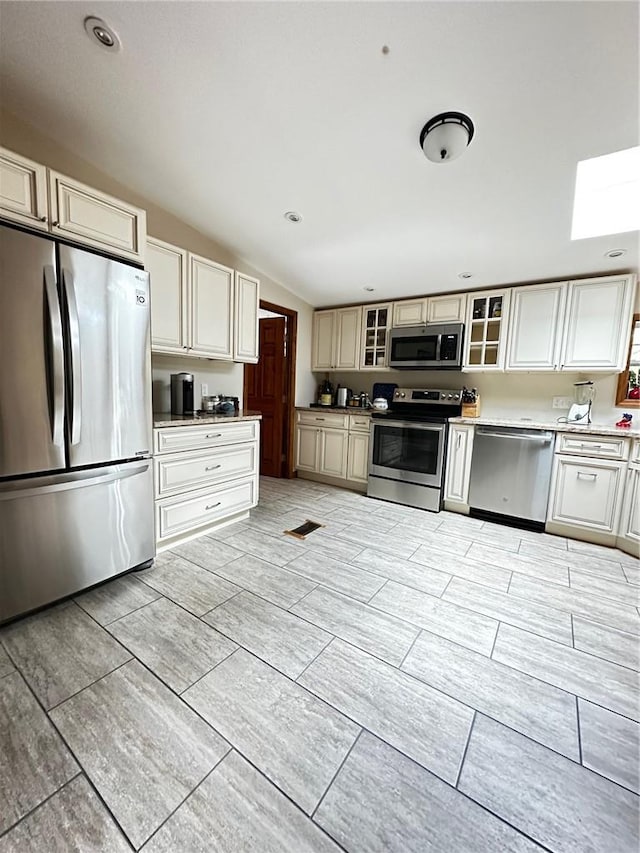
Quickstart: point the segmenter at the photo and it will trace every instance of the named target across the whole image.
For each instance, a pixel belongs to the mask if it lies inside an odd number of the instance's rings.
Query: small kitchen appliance
[[[193,374],[184,372],[171,375],[171,414],[178,415],[191,414],[194,410],[194,378]]]
[[[389,367],[397,369],[449,369],[460,370],[462,365],[464,330],[463,324],[428,324],[423,326],[391,329]]]
[[[339,386],[336,391],[336,407],[341,408],[347,407],[347,403],[348,399],[352,396],[352,390],[347,388]]]
[[[594,383],[591,381],[583,381],[574,384],[576,400],[571,406],[566,420],[570,423],[582,424],[586,425],[591,423],[591,410],[592,404],[595,394]]]

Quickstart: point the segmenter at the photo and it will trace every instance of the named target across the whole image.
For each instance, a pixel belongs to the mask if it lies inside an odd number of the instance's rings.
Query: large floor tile
[[[0,839],[0,853],[39,853],[43,851],[50,853],[130,853],[131,847],[99,799],[91,788],[84,776],[79,776],[67,784]]]
[[[638,674],[632,670],[565,646],[502,623],[499,628],[493,655],[493,659],[554,685],[632,719],[640,720],[640,704],[638,690]]]
[[[451,574],[431,568],[421,564],[367,548],[362,551],[352,562],[357,565],[384,578],[389,579],[435,596],[440,596],[446,587],[451,578]]]
[[[569,575],[567,566],[554,563],[528,556],[522,552],[514,553],[505,550],[500,547],[492,547],[486,544],[474,542],[469,550],[467,557],[492,566],[548,580],[565,586],[569,586]],[[554,553],[558,554],[560,560],[566,552],[556,549],[552,549]]]
[[[336,534],[346,527],[328,524],[324,527],[317,530],[307,536],[303,543],[307,550],[317,552],[345,562],[350,562],[362,552],[364,546],[362,544],[350,543],[343,539],[338,539]],[[289,525],[290,530],[299,525]],[[321,520],[314,517],[314,521]]]
[[[539,847],[448,785],[375,737],[366,732],[361,735],[316,813],[315,820],[347,850],[362,853],[499,853],[534,853]]]
[[[423,546],[416,550],[411,559],[419,564],[462,578],[475,582],[500,591],[507,592],[511,575],[511,571],[500,567],[495,567],[484,562],[460,555],[449,553],[430,546]],[[469,547],[473,544],[469,542]]]
[[[449,782],[455,784],[473,716],[472,710],[416,679],[343,642],[334,640],[308,668],[298,680],[301,684],[367,729]]]
[[[262,559],[277,566],[283,566],[300,553],[300,547],[298,543],[292,540],[284,534],[278,537],[253,529],[248,529],[237,535],[231,536],[225,540],[225,544],[230,545],[238,550]]]
[[[604,776],[640,794],[640,724],[578,698],[583,764]]]
[[[371,512],[367,509],[354,506],[336,508],[330,515],[336,522],[370,528],[378,531],[387,532],[397,524],[396,520],[391,518],[379,515],[373,517]]]
[[[238,646],[177,605],[164,597],[109,625],[109,631],[142,662],[170,687],[179,694],[235,650]]]
[[[14,672],[0,679],[0,835],[79,772],[77,764],[28,688],[19,673]]]
[[[245,591],[216,608],[204,616],[203,620],[289,677],[296,678],[332,639],[332,635],[292,614],[250,593]]]
[[[245,651],[240,649],[186,692],[182,698],[307,813],[312,813],[359,733],[358,726],[298,685]]]
[[[574,634],[574,644],[576,648],[610,661],[640,671],[640,638],[636,635],[623,632],[606,626],[599,623],[590,621],[578,616],[573,616]]]
[[[596,544],[580,540],[568,539],[568,550],[572,552],[583,554],[589,554],[611,562],[622,564],[624,566],[640,567],[640,562],[636,556],[633,556],[616,548]]]
[[[0,646],[0,678],[1,678],[10,673],[13,672],[14,668],[13,664],[1,645]]]
[[[202,536],[198,538],[172,548],[171,552],[192,562],[201,567],[215,572],[217,568],[241,556],[243,552],[231,546],[225,542],[218,542],[207,536]]]
[[[131,654],[123,648],[74,603],[70,602],[16,622],[3,629],[0,635],[4,644],[34,692],[46,708],[51,708],[121,665],[131,658]]]
[[[471,541],[462,537],[457,531],[451,532],[445,529],[440,524],[436,529],[418,524],[412,519],[406,522],[399,523],[393,528],[392,535],[402,541],[407,537],[420,540],[421,548],[433,549],[437,552],[443,552],[460,557],[464,556],[471,545]]]
[[[572,643],[571,619],[570,614],[524,600],[503,592],[489,589],[485,586],[467,581],[460,578],[453,578],[443,595],[443,600],[450,601],[460,606],[498,620],[539,634],[568,645]]]
[[[445,693],[574,760],[579,761],[578,729],[575,697],[548,684],[432,634],[423,632],[416,641],[404,662],[402,669]]]
[[[460,789],[488,809],[551,850],[566,853],[638,853],[638,797],[596,774],[495,722],[479,715],[473,728],[459,784]]]
[[[394,582],[388,582],[369,602],[370,606],[375,607],[434,633],[489,656],[491,652],[499,624],[497,620],[487,617],[431,595]]]
[[[553,607],[566,612],[581,616],[630,633],[640,634],[640,617],[635,607],[626,605],[578,590],[515,574],[508,592],[512,597]]]
[[[142,574],[144,582],[198,617],[240,591],[239,587],[181,557],[166,551],[157,561],[155,566]]]
[[[399,665],[419,632],[418,628],[369,606],[330,590],[319,587],[290,609],[294,613],[323,629],[391,663]]]
[[[298,573],[311,580],[362,601],[367,601],[381,588],[385,581],[380,576],[319,553],[312,551],[307,551],[287,564],[287,569]]]
[[[422,542],[415,537],[398,539],[391,533],[385,533],[375,529],[374,525],[368,528],[357,525],[350,525],[336,536],[348,542],[360,544],[364,547],[371,547],[394,556],[407,559],[419,548]]]
[[[155,600],[160,597],[160,593],[151,588],[134,575],[129,574],[110,581],[75,598],[77,604],[95,620],[103,626]]]
[[[623,581],[625,580],[620,563],[616,559],[616,551],[613,551],[604,559],[589,552],[577,552],[569,548],[561,552],[546,545],[529,542],[522,542],[521,552],[548,564],[559,563],[565,566],[582,569],[586,573],[611,579]]]
[[[284,607],[289,607],[315,588],[317,584],[295,573],[250,555],[246,555],[217,569],[217,573],[240,587],[255,593],[277,605]]]
[[[231,752],[180,807],[143,849],[144,853],[175,853],[181,851],[192,853],[289,853],[339,853],[339,848],[301,811],[236,752]]]
[[[633,606],[640,604],[640,588],[633,584],[626,583],[626,579],[613,580],[588,573],[580,569],[571,568],[570,573],[570,582],[572,589],[578,590],[625,604]]]
[[[139,848],[228,751],[227,743],[167,688],[137,662],[130,662],[51,711],[51,717],[98,791],[134,846]]]

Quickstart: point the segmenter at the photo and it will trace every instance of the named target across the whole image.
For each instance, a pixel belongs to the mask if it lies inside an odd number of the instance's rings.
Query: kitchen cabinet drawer
[[[353,432],[365,432],[368,434],[370,429],[371,417],[366,415],[349,415],[349,430]]]
[[[50,171],[49,178],[52,230],[53,235],[66,237],[139,262],[143,261],[146,244],[146,215],[144,211],[56,172]]]
[[[161,428],[155,430],[155,454],[207,448],[258,440],[259,435],[259,420],[248,420],[231,423],[215,423],[192,426]]]
[[[221,485],[156,502],[156,535],[158,543],[196,528],[210,525],[214,522],[247,510],[257,504],[257,477],[233,482],[235,483]]]
[[[324,428],[343,429],[347,429],[349,424],[349,416],[336,413],[327,413],[319,414],[309,411],[299,411],[297,414],[297,423],[303,425],[315,426]]]
[[[612,533],[616,530],[622,487],[622,481],[626,467],[625,463],[588,460],[582,460],[570,457],[556,456],[555,461],[548,520],[579,527]]]
[[[629,453],[629,440],[623,437],[616,437],[589,435],[581,435],[573,433],[559,433],[556,448],[557,453],[577,455],[589,457],[626,460]]]
[[[180,453],[155,458],[155,478],[156,496],[160,498],[191,489],[198,489],[224,481],[233,480],[252,475],[257,473],[257,442],[252,442],[230,447],[223,447],[216,450],[193,453]]]

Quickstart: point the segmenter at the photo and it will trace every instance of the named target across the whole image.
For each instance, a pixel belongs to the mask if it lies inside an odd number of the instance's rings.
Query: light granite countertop
[[[532,419],[487,417],[472,418],[468,417],[456,417],[448,419],[450,423],[512,427],[552,430],[558,432],[573,432],[581,434],[605,435],[640,438],[640,428],[631,429],[621,428],[610,425],[593,423],[589,425],[580,425],[551,421],[540,421]]]
[[[153,424],[154,428],[210,424],[214,423],[231,422],[235,422],[245,420],[261,420],[262,414],[256,411],[245,410],[238,413],[229,414],[177,415],[173,415],[169,413],[154,413],[153,418]]]

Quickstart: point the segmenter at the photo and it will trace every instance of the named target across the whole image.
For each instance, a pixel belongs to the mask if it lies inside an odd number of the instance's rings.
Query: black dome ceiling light
[[[428,121],[424,126],[420,134],[420,146],[427,158],[433,162],[440,163],[455,159],[462,154],[471,141],[474,135],[474,124],[468,116],[459,112],[449,111],[437,115]]]

